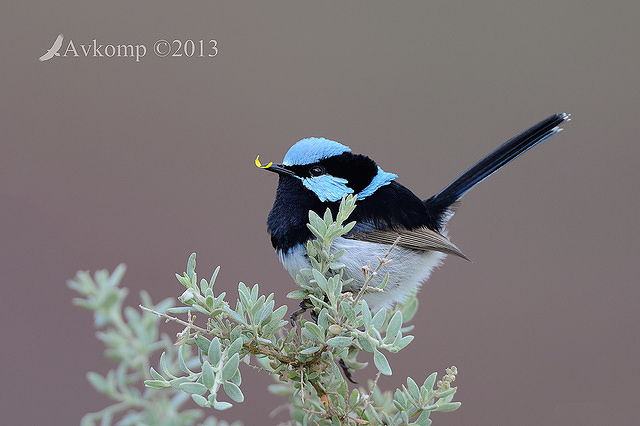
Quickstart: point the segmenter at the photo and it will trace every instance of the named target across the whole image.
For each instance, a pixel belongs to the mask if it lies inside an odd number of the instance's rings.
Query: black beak
[[[259,160],[259,156],[255,159],[255,163],[258,168],[273,172],[282,175],[290,175],[294,177],[295,173],[289,169],[283,164],[279,163],[271,163],[261,164]]]

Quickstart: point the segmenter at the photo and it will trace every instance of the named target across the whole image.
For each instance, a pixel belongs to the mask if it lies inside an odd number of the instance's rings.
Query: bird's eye
[[[316,177],[324,174],[325,172],[324,168],[320,166],[315,166],[311,168],[310,167],[309,173],[311,177]]]

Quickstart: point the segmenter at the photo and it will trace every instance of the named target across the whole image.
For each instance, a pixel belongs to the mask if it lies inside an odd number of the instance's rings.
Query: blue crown
[[[337,142],[322,138],[313,137],[302,139],[291,147],[286,154],[282,163],[289,166],[294,165],[303,165],[312,164],[324,159],[347,152],[351,152],[350,148]]]

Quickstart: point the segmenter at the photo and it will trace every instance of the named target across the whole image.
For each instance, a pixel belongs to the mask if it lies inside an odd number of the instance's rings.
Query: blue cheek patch
[[[301,179],[304,186],[315,193],[322,202],[328,201],[333,202],[341,200],[343,196],[355,192],[346,185],[348,181],[342,178],[334,177],[330,175],[321,175],[321,176],[310,178],[303,178]]]
[[[343,196],[353,193],[353,189],[347,186],[348,180],[326,174],[321,176],[309,178],[300,178],[304,186],[315,193],[322,202],[333,202],[341,200]],[[398,177],[396,174],[385,172],[378,166],[378,172],[370,184],[358,194],[357,199],[361,200],[371,195],[382,186],[387,185],[392,181]]]
[[[385,185],[387,185],[392,181],[398,177],[396,174],[385,172],[378,166],[378,172],[369,185],[359,193],[357,199],[361,200],[368,196],[372,195],[377,189]]]

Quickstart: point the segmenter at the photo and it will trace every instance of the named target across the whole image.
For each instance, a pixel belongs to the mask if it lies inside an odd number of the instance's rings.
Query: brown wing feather
[[[435,251],[458,256],[467,260],[471,260],[466,256],[445,236],[428,228],[424,227],[411,230],[375,230],[352,233],[352,238],[359,240],[364,241],[382,244],[393,244],[396,239],[400,237],[398,246],[417,250],[430,251]]]

